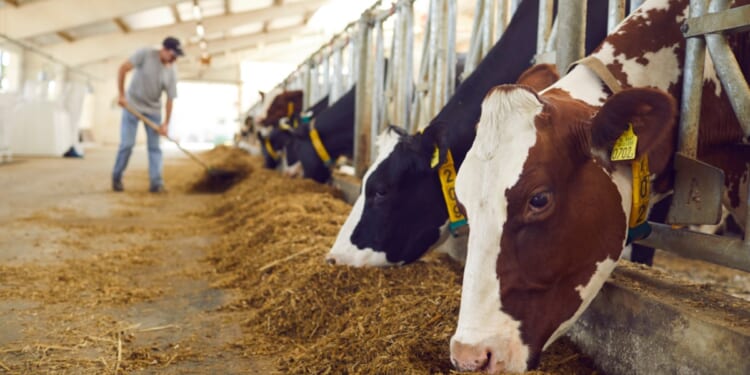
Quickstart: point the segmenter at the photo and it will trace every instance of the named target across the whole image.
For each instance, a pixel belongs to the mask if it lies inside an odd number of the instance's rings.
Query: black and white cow
[[[351,89],[328,108],[314,116],[308,121],[302,121],[298,128],[289,133],[284,146],[290,169],[300,169],[303,177],[312,179],[320,183],[324,183],[330,180],[332,163],[340,156],[346,156],[351,157],[353,152],[354,130],[355,98],[356,84]],[[330,159],[324,161],[314,146],[310,133],[312,125],[319,135],[319,139]]]
[[[280,164],[287,166],[296,163],[297,159],[284,153],[284,149],[293,136],[295,125],[300,123],[300,114],[304,113],[310,116],[315,116],[328,108],[328,96],[326,96],[304,111],[293,111],[292,116],[277,119],[287,123],[283,126],[277,123],[273,126],[261,129],[256,132],[256,136],[260,143],[265,167],[269,169],[276,169]],[[288,108],[289,103],[294,103],[292,96],[286,100],[281,99],[273,101],[269,108],[269,113],[274,112],[278,112],[280,108]]]
[[[479,118],[481,102],[488,90],[499,84],[515,82],[530,65],[534,55],[537,30],[538,0],[524,0],[519,6],[509,26],[497,43],[467,79],[460,85],[452,98],[421,134],[407,136],[391,131],[384,132],[378,141],[378,156],[364,176],[362,191],[327,257],[329,263],[362,266],[370,265],[379,266],[413,262],[432,248],[440,247],[457,256],[466,248],[465,237],[459,238],[450,235],[448,229],[448,214],[437,169],[431,167],[431,161],[436,145],[443,149],[450,149],[456,168],[460,166],[475,136],[475,126]],[[589,0],[586,39],[586,51],[592,51],[606,36],[607,5],[605,1]],[[440,153],[440,161],[445,160],[445,153]]]

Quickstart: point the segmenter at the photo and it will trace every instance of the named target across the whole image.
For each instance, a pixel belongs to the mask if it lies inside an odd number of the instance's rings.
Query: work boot
[[[121,192],[124,191],[124,187],[121,180],[113,180],[112,183],[112,187],[113,191],[117,192]]]
[[[158,185],[156,186],[151,186],[148,190],[152,193],[166,193],[166,190],[164,186],[162,185]]]

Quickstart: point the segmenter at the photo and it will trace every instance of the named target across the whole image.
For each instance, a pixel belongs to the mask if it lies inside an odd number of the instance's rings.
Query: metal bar
[[[431,117],[434,112],[434,108],[436,99],[436,91],[435,83],[437,78],[436,65],[438,59],[437,54],[439,32],[441,23],[438,17],[439,11],[439,4],[442,0],[431,0],[430,13],[429,17],[431,18],[428,56],[428,90],[427,101],[425,111],[426,116]]]
[[[546,44],[544,48],[544,53],[550,53],[555,51],[559,26],[559,17],[555,17],[552,27],[551,31]]]
[[[706,34],[705,37],[709,53],[714,64],[715,69],[724,89],[727,91],[727,95],[734,111],[746,136],[750,136],[750,88],[747,83],[732,50],[724,36],[720,34]],[[709,13],[718,13],[727,9],[729,4],[729,0],[711,0],[708,10]],[[744,21],[750,26],[750,17]]]
[[[377,139],[386,108],[383,98],[384,92],[383,86],[384,82],[384,50],[383,21],[376,21],[375,30],[376,28],[375,43],[375,56],[373,80],[373,85],[371,101],[372,109],[371,113],[370,134],[370,140],[372,144]],[[376,148],[371,144],[369,148],[370,154],[369,156],[370,160],[375,160],[376,154]]]
[[[334,50],[333,55],[333,69],[334,77],[332,85],[331,90],[328,97],[328,104],[330,105],[334,103],[341,95],[343,91],[343,82],[344,78],[343,73],[343,62],[342,49],[343,48],[339,47]]]
[[[414,89],[413,66],[414,57],[413,48],[414,43],[413,26],[413,21],[414,17],[413,10],[413,2],[410,2],[402,6],[401,14],[404,18],[403,35],[404,40],[402,45],[403,49],[401,69],[399,76],[400,85],[401,89],[398,102],[401,107],[401,112],[402,126],[406,129],[411,129],[410,114],[411,104],[414,99]]]
[[[680,125],[678,137],[678,151],[688,157],[696,159],[697,153],[698,126],[700,119],[700,105],[702,96],[705,54],[705,42],[703,38],[688,38],[686,42],[686,48],[682,97],[680,108]],[[706,12],[706,0],[690,0],[690,17],[700,17]]]
[[[360,51],[359,44],[359,37],[353,38],[353,39],[349,49],[349,57],[348,61],[349,67],[349,71],[348,82],[347,91],[353,87],[357,80],[359,75],[358,73],[359,63],[356,57]]]
[[[478,64],[481,54],[481,40],[480,36],[481,26],[484,18],[483,15],[485,11],[484,6],[484,0],[476,0],[475,13],[473,18],[472,29],[470,40],[469,51],[468,51],[462,76],[464,78],[470,74]]]
[[[560,0],[560,5],[558,9],[559,22],[558,27],[556,55],[556,64],[559,72],[565,72],[568,66],[572,63],[584,57],[585,53],[585,41],[586,13],[587,5],[586,0]]]
[[[509,13],[508,8],[508,0],[498,0],[496,4],[495,32],[494,37],[494,42],[499,41],[507,26]]]
[[[324,88],[321,93],[320,97],[314,102],[317,103],[321,99],[328,95],[330,95],[331,91],[331,72],[330,68],[331,66],[330,62],[331,58],[331,54],[330,52],[325,55],[323,67],[324,71]],[[309,107],[304,107],[307,108]]]
[[[398,119],[400,109],[398,99],[401,83],[399,79],[403,57],[402,52],[402,39],[401,41],[402,32],[401,28],[402,22],[397,5],[394,4],[396,17],[392,22],[392,30],[390,49],[390,57],[386,66],[386,70],[385,74],[386,78],[384,94],[385,96],[386,115],[383,124],[402,124]]]
[[[311,61],[308,61],[308,63],[305,67],[305,70],[303,71],[304,77],[304,91],[305,95],[303,95],[305,101],[309,103],[311,97],[313,93],[313,86],[312,79],[313,81],[312,75],[313,77],[312,70]]]
[[[539,5],[537,39],[537,54],[542,54],[547,40],[551,31],[551,28],[553,16],[553,10],[554,0],[539,0]],[[561,0],[561,6],[563,0]]]
[[[695,17],[687,20],[686,25],[687,30],[684,34],[685,38],[703,34],[725,32],[740,32],[750,30],[750,5],[746,5],[719,12],[706,14],[699,18]]]
[[[355,176],[362,178],[369,165],[369,121],[372,109],[369,102],[371,91],[370,83],[368,79],[370,26],[370,12],[366,11],[360,18],[358,26],[359,35],[358,40],[358,48],[356,62],[358,76],[357,80],[355,106],[355,127],[354,150],[354,160]]]
[[[750,136],[750,90],[737,61],[727,41],[723,35],[717,34],[707,34],[705,37],[709,53],[710,53],[715,69],[724,89],[727,91],[727,95],[734,111],[746,136]]]
[[[635,242],[643,245],[666,250],[687,258],[700,260],[744,271],[750,272],[750,247],[741,240],[686,230],[676,230],[667,225],[650,222],[652,233],[646,238]]]
[[[445,97],[442,106],[444,106],[453,95],[455,90],[456,82],[456,63],[457,59],[456,55],[457,21],[457,4],[456,0],[448,0],[448,7],[447,11],[448,25],[447,46],[446,50],[447,54],[447,71]],[[492,7],[488,11],[488,23],[492,23],[492,9],[494,9],[494,0],[492,0]],[[492,37],[492,33],[490,33],[488,42],[489,42],[488,52],[495,40]]]
[[[493,44],[493,18],[494,0],[485,0],[484,7],[482,26],[482,31],[481,35],[482,39],[480,54],[480,60],[486,55]]]
[[[625,15],[626,0],[609,0],[608,9],[608,20],[607,29],[609,33],[624,19]]]

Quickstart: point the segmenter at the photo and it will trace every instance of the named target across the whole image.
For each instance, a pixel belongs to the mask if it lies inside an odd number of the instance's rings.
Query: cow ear
[[[434,122],[425,128],[420,139],[420,152],[426,159],[429,163],[429,167],[433,169],[437,168],[445,161],[449,145],[445,129],[445,126],[440,126]]]
[[[536,64],[523,72],[519,77],[517,81],[517,84],[529,86],[529,87],[538,92],[546,88],[556,82],[560,77],[555,65],[551,64]]]
[[[675,101],[670,95],[660,90],[645,88],[624,89],[609,98],[592,120],[591,137],[592,147],[610,157],[615,142],[632,126],[633,132],[637,137],[636,159],[648,154],[650,167],[654,173],[661,173],[666,166],[673,152],[674,145],[676,108]]]

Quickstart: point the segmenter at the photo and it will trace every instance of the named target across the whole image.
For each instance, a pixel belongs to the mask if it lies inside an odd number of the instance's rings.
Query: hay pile
[[[342,374],[347,373],[452,373],[447,343],[455,328],[459,305],[462,271],[458,264],[446,258],[431,256],[406,268],[362,269],[326,265],[323,259],[350,209],[331,188],[305,180],[291,180],[258,167],[226,193],[213,211],[226,229],[221,243],[213,249],[209,259],[221,279],[214,286],[234,289],[241,298],[223,309],[234,311],[247,311],[243,339],[234,346],[249,356],[271,356],[282,373]],[[590,374],[595,372],[589,360],[581,357],[568,342],[558,342],[543,356],[540,374]]]
[[[179,171],[168,171],[166,178],[172,186],[176,186],[178,190],[199,193],[219,193],[224,192],[237,182],[242,180],[251,173],[253,168],[251,160],[246,152],[241,149],[222,145],[200,154],[199,159],[209,167],[209,171],[190,160],[193,167]]]

